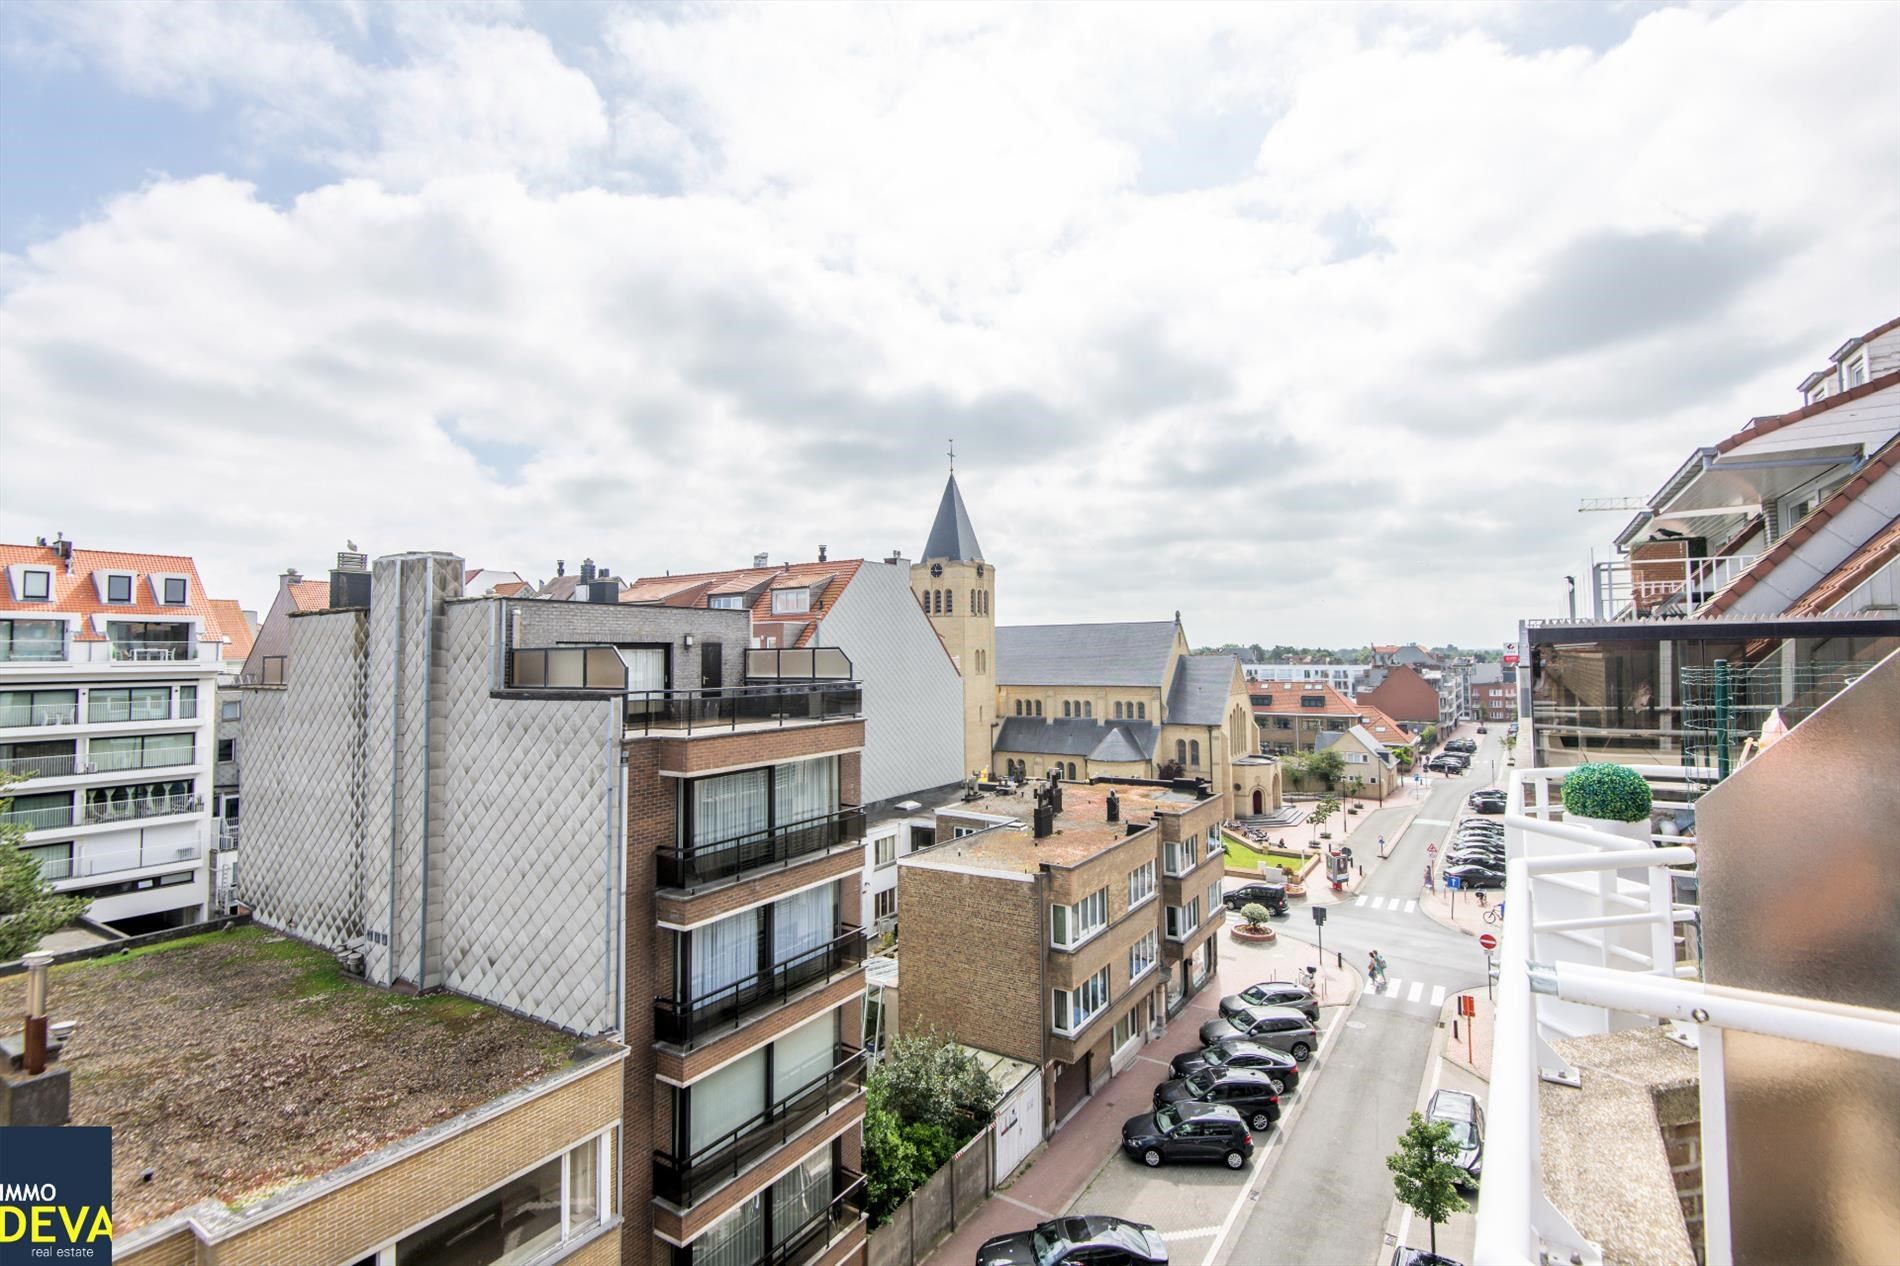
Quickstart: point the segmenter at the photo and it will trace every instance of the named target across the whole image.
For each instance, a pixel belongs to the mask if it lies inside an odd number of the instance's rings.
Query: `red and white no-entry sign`
[[[1498,944],[1497,939],[1493,934],[1485,933],[1479,937],[1479,944],[1487,951],[1494,950]]]

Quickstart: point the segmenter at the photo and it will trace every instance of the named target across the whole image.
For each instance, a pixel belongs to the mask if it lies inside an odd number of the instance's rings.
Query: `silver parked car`
[[[1291,1008],[1267,1006],[1249,1006],[1205,1023],[1199,1031],[1203,1046],[1210,1046],[1229,1038],[1241,1037],[1287,1053],[1303,1064],[1318,1046],[1319,1038],[1317,1027],[1301,1012]]]

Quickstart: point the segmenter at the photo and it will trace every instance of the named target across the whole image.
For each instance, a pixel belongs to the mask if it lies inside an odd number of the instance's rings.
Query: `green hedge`
[[[1580,765],[1566,776],[1562,790],[1562,798],[1567,815],[1622,822],[1644,822],[1648,820],[1652,805],[1652,795],[1646,780],[1632,769],[1604,762]]]

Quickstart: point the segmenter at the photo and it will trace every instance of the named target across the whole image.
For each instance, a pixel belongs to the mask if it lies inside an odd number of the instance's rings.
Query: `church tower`
[[[996,713],[994,596],[996,585],[995,571],[985,563],[952,469],[921,560],[911,569],[912,590],[958,666],[963,678],[964,712],[964,768],[967,774],[989,770],[992,728]]]

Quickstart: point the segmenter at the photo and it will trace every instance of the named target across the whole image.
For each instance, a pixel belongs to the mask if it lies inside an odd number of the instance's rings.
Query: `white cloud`
[[[0,536],[48,532],[198,553],[211,578],[256,604],[282,566],[317,566],[345,535],[378,549],[449,548],[529,574],[587,552],[624,571],[726,565],[751,557],[917,549],[937,497],[944,437],[956,434],[971,511],[1003,577],[1003,619],[1114,618],[1180,609],[1201,641],[1503,640],[1518,615],[1545,612],[1604,523],[1573,513],[1577,496],[1646,493],[1688,448],[1792,402],[1792,382],[1840,339],[1889,317],[1900,246],[1900,97],[1881,50],[1900,41],[1900,10],[1747,6],[1649,14],[1627,31],[1593,14],[1603,51],[1556,47],[1528,10],[1253,7],[761,6],[613,12],[588,35],[529,28],[537,9],[140,9],[124,31],[63,12],[37,27],[38,56],[84,58],[130,88],[250,119],[255,143],[326,163],[337,177],[275,207],[235,180],[158,181],[0,265],[0,367],[10,418]]]

